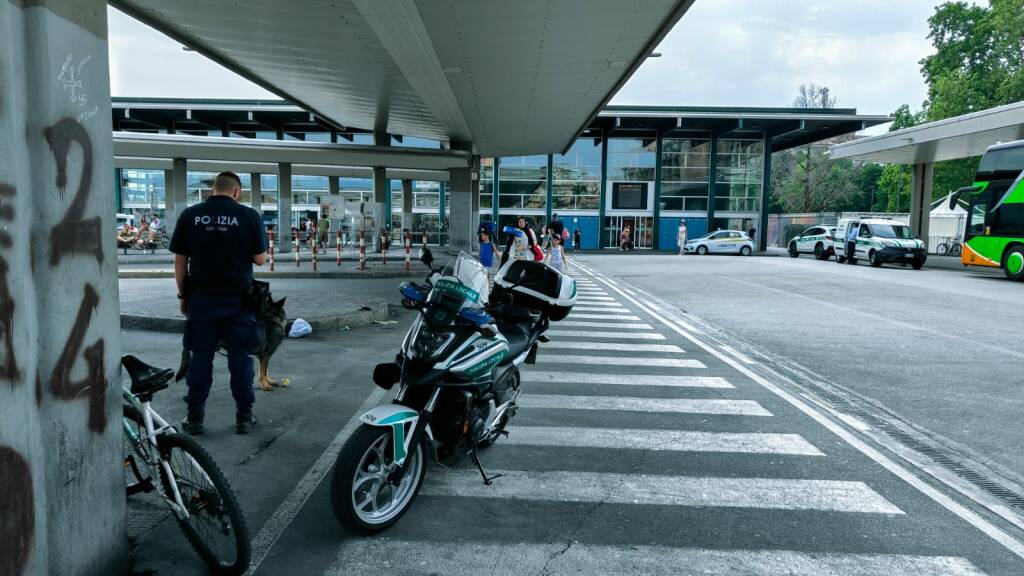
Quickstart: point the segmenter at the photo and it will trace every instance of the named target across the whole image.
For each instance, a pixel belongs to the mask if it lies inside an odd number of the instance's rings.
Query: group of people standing
[[[556,213],[550,223],[542,229],[539,238],[524,217],[518,217],[515,226],[508,226],[503,229],[506,239],[505,245],[500,257],[499,265],[504,265],[510,258],[516,260],[545,261],[554,268],[562,272],[566,271],[566,258],[565,247],[571,237]],[[478,231],[480,243],[480,261],[486,267],[491,268],[495,265],[497,231],[492,221],[483,222]],[[572,234],[572,244],[576,252],[580,251],[581,233],[578,226]]]

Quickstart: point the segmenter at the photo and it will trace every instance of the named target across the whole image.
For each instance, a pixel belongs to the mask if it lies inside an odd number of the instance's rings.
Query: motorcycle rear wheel
[[[426,454],[423,443],[410,448],[408,470],[397,486],[388,481],[387,477],[394,463],[392,443],[393,433],[390,427],[379,427],[362,424],[341,449],[334,467],[331,484],[331,500],[333,511],[339,523],[353,531],[365,534],[377,533],[394,525],[408,511],[420,490],[426,471]]]

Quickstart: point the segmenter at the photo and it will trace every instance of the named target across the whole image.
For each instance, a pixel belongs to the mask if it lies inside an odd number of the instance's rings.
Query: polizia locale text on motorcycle
[[[401,283],[403,306],[419,311],[394,361],[377,365],[372,376],[376,385],[388,390],[399,384],[393,403],[378,406],[359,417],[362,423],[347,441],[336,460],[331,485],[332,508],[340,524],[361,533],[376,533],[395,524],[411,506],[425,478],[429,458],[448,466],[467,454],[487,485],[498,476],[487,476],[478,454],[505,434],[517,408],[516,401],[522,390],[519,365],[533,363],[550,322],[566,318],[576,300],[575,280],[538,261],[510,260],[498,270],[491,294],[486,269],[468,254],[460,253],[441,268],[434,268],[432,253],[424,247],[420,260],[432,270],[425,284]]]

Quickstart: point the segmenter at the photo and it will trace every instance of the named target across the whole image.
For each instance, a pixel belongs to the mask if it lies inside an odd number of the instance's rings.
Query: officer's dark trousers
[[[847,264],[854,264],[856,245],[856,241],[848,241],[847,244],[846,252]]]
[[[243,305],[241,298],[195,294],[188,298],[188,311],[183,342],[186,349],[191,351],[191,360],[187,376],[188,392],[185,399],[190,412],[203,412],[211,388],[213,363],[219,343],[223,343],[228,355],[228,367],[231,375],[230,382],[232,393],[239,411],[250,409],[255,400],[252,387],[254,376],[253,360],[248,353],[259,341],[254,313]]]

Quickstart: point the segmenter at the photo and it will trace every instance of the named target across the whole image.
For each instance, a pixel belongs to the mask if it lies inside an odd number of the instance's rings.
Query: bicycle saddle
[[[149,365],[132,355],[123,355],[120,362],[127,372],[131,380],[131,393],[136,394],[151,394],[168,387],[170,381],[174,375],[174,370],[166,368],[157,368]]]

